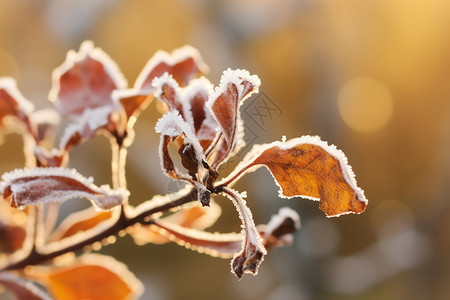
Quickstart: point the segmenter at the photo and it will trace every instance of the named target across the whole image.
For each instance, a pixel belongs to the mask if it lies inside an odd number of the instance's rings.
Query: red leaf
[[[5,200],[10,200],[11,206],[20,208],[30,204],[33,205],[50,202],[61,202],[73,198],[87,198],[97,207],[101,209],[110,209],[115,206],[121,204],[128,196],[128,191],[120,190],[112,190],[106,185],[99,187],[95,186],[92,182],[92,178],[85,178],[73,169],[57,168],[36,168],[32,169],[18,169],[12,172],[3,174],[0,190]]]
[[[233,182],[250,169],[262,165],[268,168],[281,188],[279,193],[281,197],[289,197],[300,196],[320,201],[320,208],[329,216],[337,216],[350,213],[360,213],[364,211],[367,203],[364,193],[357,185],[352,171],[343,152],[322,141],[317,137],[304,136],[285,142],[276,142],[269,144],[255,146],[243,161],[230,176],[221,183],[227,185]]]
[[[235,70],[227,69],[223,74],[220,81],[220,85],[216,87],[215,91],[210,97],[207,104],[212,114],[219,126],[222,136],[221,140],[216,142],[216,156],[212,165],[213,168],[217,168],[221,163],[225,162],[228,157],[234,150],[239,150],[235,147],[242,145],[243,140],[238,137],[239,127],[242,127],[239,110],[240,105],[252,94],[259,91],[260,79],[255,75],[250,75],[248,71],[244,70]]]
[[[206,78],[199,78],[201,79],[192,80],[190,84],[182,90],[182,93],[185,103],[189,103],[189,108],[192,119],[192,126],[199,141],[205,151],[212,142],[216,135],[216,129],[217,125],[210,111],[206,105],[212,86]]]
[[[23,97],[23,96],[17,88],[15,80],[6,76],[5,78],[0,78],[0,125],[4,125],[5,117],[9,116],[13,116],[25,124],[27,130],[36,138],[37,138],[36,134],[30,120],[30,116],[34,109],[33,104]]]
[[[111,112],[115,109],[117,104],[113,102],[112,95],[113,90],[126,88],[126,81],[113,60],[99,48],[94,48],[93,42],[85,41],[81,46],[79,52],[69,51],[65,62],[53,72],[53,85],[49,96],[52,101],[55,101],[61,113],[74,117],[80,117],[85,111],[103,107],[109,107]]]
[[[143,285],[128,269],[124,264],[119,262],[113,258],[108,256],[91,254],[80,256],[73,264],[68,266],[44,267],[34,267],[26,270],[27,276],[37,280],[45,286],[56,299],[72,300],[85,299],[110,300],[137,299],[143,291]]]
[[[198,77],[207,71],[207,67],[197,50],[195,48],[188,46],[183,47],[175,50],[170,54],[163,51],[158,51],[147,63],[136,80],[135,87],[137,89],[145,89],[151,94],[155,90],[152,84],[153,79],[162,75],[167,72],[175,79],[180,86],[186,86],[191,79]]]
[[[0,273],[0,284],[4,286],[8,291],[15,295],[18,300],[26,299],[27,300],[51,300],[48,294],[41,290],[35,285],[31,282],[23,279],[11,273],[5,273]]]

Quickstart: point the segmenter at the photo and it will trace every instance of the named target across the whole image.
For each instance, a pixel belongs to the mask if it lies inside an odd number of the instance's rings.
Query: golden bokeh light
[[[20,76],[20,69],[17,62],[11,54],[4,50],[0,48],[0,77],[5,76],[9,76],[14,78],[18,80]]]
[[[338,96],[338,105],[340,114],[346,124],[352,129],[361,133],[373,133],[385,127],[391,118],[393,113],[393,103],[390,91],[383,83],[371,78],[357,78],[347,82],[341,89]]]

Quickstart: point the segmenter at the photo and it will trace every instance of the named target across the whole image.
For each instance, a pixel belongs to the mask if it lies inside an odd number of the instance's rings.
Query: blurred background
[[[69,48],[78,50],[81,42],[90,38],[117,62],[131,86],[148,59],[159,49],[170,51],[185,44],[198,48],[210,70],[208,77],[214,84],[218,83],[223,70],[227,68],[244,68],[259,76],[262,82],[260,96],[248,99],[243,108],[248,145],[309,134],[319,136],[345,152],[369,201],[367,209],[363,214],[327,219],[313,201],[298,199],[284,200],[277,197],[277,186],[264,168],[245,177],[235,188],[248,191],[248,203],[254,214],[256,224],[264,223],[283,206],[290,206],[301,215],[302,229],[296,234],[293,246],[277,249],[266,257],[256,277],[247,275],[239,282],[230,272],[229,261],[198,254],[173,244],[136,246],[128,236],[100,250],[127,264],[146,286],[144,299],[450,299],[450,216],[448,179],[450,175],[450,2],[445,0],[422,1],[418,0],[290,0],[210,1],[202,0],[130,1],[106,0],[1,0],[0,5],[0,76],[14,76],[22,93],[39,108],[52,107],[47,99],[51,84],[51,71],[63,62]],[[154,124],[160,115],[153,104],[142,114],[136,125],[136,140],[129,152],[127,175],[133,203],[137,204],[155,194],[177,190],[177,184],[162,176],[157,156],[158,137],[154,132]],[[108,141],[99,138],[73,151],[70,165],[85,175],[94,176],[97,182],[109,183]],[[22,166],[20,137],[8,134],[0,148],[1,172]],[[227,199],[217,199],[224,209],[223,217],[212,230],[238,231],[240,224],[236,213]],[[222,169],[224,176],[244,154],[240,154]]]

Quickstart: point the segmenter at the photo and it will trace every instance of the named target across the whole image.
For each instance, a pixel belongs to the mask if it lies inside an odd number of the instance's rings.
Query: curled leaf
[[[180,148],[182,158],[183,166],[186,167],[189,173],[193,177],[202,167],[202,162],[204,159],[203,149],[188,123],[177,113],[179,112],[175,110],[167,113],[161,118],[158,121],[155,127],[156,133],[161,133],[160,152],[160,158],[164,172],[172,178],[179,179],[186,176],[179,173],[179,172],[175,167],[169,153],[168,148],[171,141],[180,136],[183,135],[184,139],[184,143],[182,148]]]
[[[365,197],[363,190],[357,186],[353,171],[348,164],[346,156],[334,146],[330,146],[325,142],[321,141],[318,137],[304,136],[285,142],[275,142],[264,145],[256,145],[232,174],[223,180],[222,184],[229,185],[251,169],[263,165],[267,167],[280,187],[279,196],[288,198],[299,196],[320,201],[320,209],[324,211],[327,216],[337,216],[350,213],[360,213],[364,211],[368,201]]]
[[[242,243],[242,250],[234,256],[231,262],[231,270],[240,280],[245,272],[255,275],[257,274],[259,266],[263,260],[267,252],[263,245],[263,241],[254,223],[251,211],[246,204],[245,200],[235,191],[225,187],[223,190],[226,196],[230,198],[237,210],[242,223],[242,233],[244,236]]]
[[[238,233],[213,233],[207,232],[181,224],[177,224],[173,222],[169,222],[165,219],[154,219],[151,227],[161,237],[161,241],[172,241],[191,250],[217,257],[226,258],[231,258],[242,249],[242,244],[245,238],[244,234]],[[299,218],[296,212],[288,208],[282,208],[279,213],[271,218],[270,222],[266,225],[258,225],[257,227],[260,232],[262,239],[262,243],[268,251],[280,246],[290,245],[293,240],[293,233],[299,229]]]
[[[21,208],[29,204],[34,205],[50,202],[62,202],[72,198],[88,198],[98,209],[110,209],[115,206],[121,204],[128,196],[129,192],[122,189],[112,190],[109,186],[105,185],[98,187],[93,184],[93,179],[84,177],[74,169],[58,168],[35,168],[31,169],[20,169],[7,173],[3,174],[0,186],[0,191],[5,199],[10,201],[11,206]]]
[[[5,286],[6,290],[12,293],[17,299],[36,300],[51,300],[50,296],[46,293],[37,287],[36,285],[29,281],[27,281],[9,272],[0,273],[0,285]]]
[[[242,130],[242,121],[240,117],[239,108],[246,98],[252,94],[258,92],[260,81],[256,75],[251,75],[247,70],[235,70],[227,69],[223,74],[220,81],[220,85],[216,88],[206,104],[209,108],[220,129],[222,139],[216,142],[216,155],[213,166],[215,168],[226,160],[233,151],[237,151],[243,144],[243,139],[240,135],[240,130]]]
[[[108,300],[137,299],[143,291],[143,285],[128,269],[124,264],[108,256],[92,254],[80,256],[73,264],[66,266],[44,267],[35,267],[26,269],[26,275],[40,282],[47,288],[54,298],[59,299],[72,300],[85,299]]]
[[[191,124],[200,143],[205,151],[212,142],[216,135],[216,129],[217,125],[210,111],[206,105],[212,86],[208,80],[202,77],[203,78],[192,80],[188,86],[182,89],[182,98],[186,107],[189,103],[188,113],[192,116],[186,120],[192,119],[193,124]]]
[[[150,95],[154,90],[152,83],[153,79],[161,76],[166,72],[172,75],[173,77],[180,86],[186,86],[190,80],[207,72],[207,66],[203,61],[199,53],[195,48],[188,46],[183,47],[175,50],[170,54],[164,51],[158,51],[147,63],[136,80],[135,84],[135,88],[148,90]]]
[[[282,207],[277,214],[272,217],[267,225],[258,226],[262,237],[264,246],[268,252],[269,251],[276,247],[288,245],[292,244],[293,240],[293,234],[300,229],[300,218],[298,214],[293,210],[287,207]]]
[[[115,62],[105,53],[100,48],[94,48],[92,41],[86,41],[82,43],[79,52],[69,51],[65,62],[53,72],[53,83],[49,98],[56,103],[61,113],[74,117],[78,117],[84,114],[86,110],[92,110],[101,107],[107,107],[111,113],[115,108],[117,104],[113,101],[112,94],[113,90],[126,88],[126,81]]]

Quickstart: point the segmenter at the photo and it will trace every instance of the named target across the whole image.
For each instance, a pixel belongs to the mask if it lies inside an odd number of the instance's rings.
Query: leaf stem
[[[122,209],[121,213],[117,220],[109,227],[94,235],[76,243],[64,246],[47,253],[43,253],[33,247],[30,253],[25,258],[21,258],[14,262],[10,262],[0,269],[1,271],[22,269],[28,265],[34,265],[39,264],[66,253],[77,251],[97,241],[99,241],[112,235],[116,235],[121,231],[134,224],[144,222],[150,216],[157,213],[166,211],[178,206],[197,200],[196,189],[191,189],[188,193],[180,195],[180,196],[165,202],[161,202],[156,205],[150,206],[141,212],[136,209],[137,213],[130,217],[127,217]],[[159,196],[155,196],[153,200],[149,200],[150,203]]]

